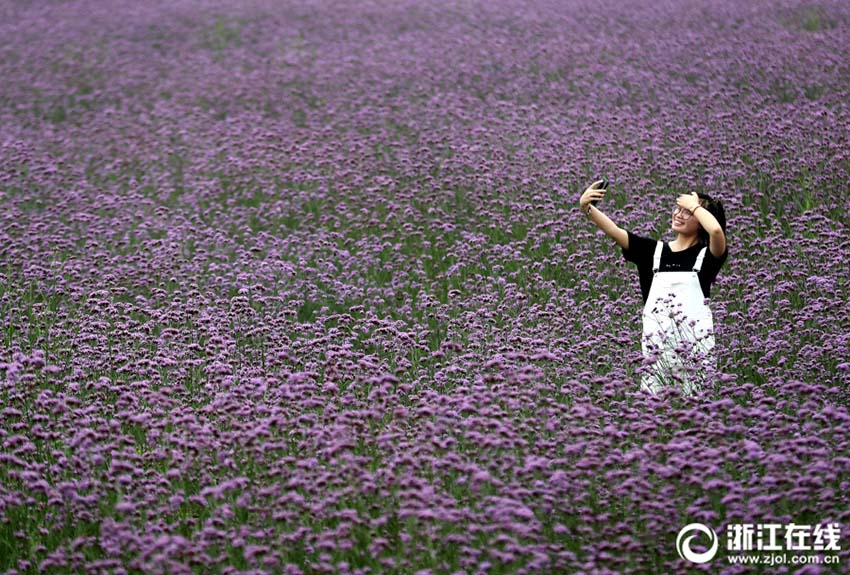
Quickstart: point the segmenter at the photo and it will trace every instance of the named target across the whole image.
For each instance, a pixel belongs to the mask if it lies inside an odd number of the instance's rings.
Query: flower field
[[[690,0],[645,3],[634,0],[225,1],[33,0],[0,3],[0,574],[161,574],[408,575],[770,573],[850,573],[850,18],[845,0]],[[711,387],[690,398],[673,389],[654,397],[640,391],[642,302],[636,270],[577,207],[580,192],[602,174],[612,182],[601,209],[626,230],[667,240],[676,195],[699,190],[724,201],[730,255],[712,290],[719,371]],[[691,564],[677,554],[677,532],[695,521],[722,533],[729,524],[841,524],[841,549],[816,552],[819,563],[750,566],[729,562],[724,548],[711,563]]]

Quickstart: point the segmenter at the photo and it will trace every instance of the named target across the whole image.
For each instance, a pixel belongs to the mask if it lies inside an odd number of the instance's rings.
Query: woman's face
[[[675,232],[687,235],[695,235],[699,231],[701,227],[696,217],[688,211],[680,208],[677,205],[674,209],[672,219],[672,230]]]

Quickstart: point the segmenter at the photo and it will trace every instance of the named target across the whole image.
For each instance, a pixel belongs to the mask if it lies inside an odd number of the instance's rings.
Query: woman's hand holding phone
[[[580,199],[580,206],[583,212],[588,212],[589,208],[589,204],[595,206],[597,202],[603,198],[609,184],[608,179],[603,177],[602,179],[594,182],[584,191]]]

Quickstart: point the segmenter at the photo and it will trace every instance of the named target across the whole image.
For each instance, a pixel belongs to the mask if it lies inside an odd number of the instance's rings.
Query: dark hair
[[[710,195],[704,193],[696,192],[701,201],[701,205],[715,217],[720,225],[725,235],[726,233],[726,221],[725,212],[721,201],[713,199]],[[698,235],[700,242],[704,245],[709,245],[709,235],[704,229],[700,228]]]

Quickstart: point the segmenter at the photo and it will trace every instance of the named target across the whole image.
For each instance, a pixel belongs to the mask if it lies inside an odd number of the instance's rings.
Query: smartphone
[[[601,177],[602,181],[597,187],[597,189],[600,189],[607,190],[609,183],[607,177],[603,176],[602,179]],[[594,206],[598,204],[598,200],[594,200],[590,202]]]

